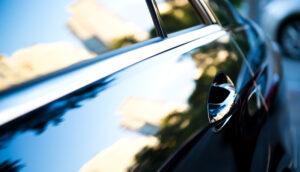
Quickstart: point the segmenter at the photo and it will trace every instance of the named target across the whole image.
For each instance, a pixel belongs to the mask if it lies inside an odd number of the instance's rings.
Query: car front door
[[[203,170],[221,169],[234,170],[241,168],[235,164],[243,161],[239,152],[244,146],[238,146],[241,140],[237,123],[244,106],[236,106],[236,112],[218,133],[213,130],[208,120],[207,103],[212,82],[219,73],[225,74],[232,82],[237,94],[242,96],[235,101],[236,105],[246,96],[253,86],[248,65],[230,34],[220,26],[216,24],[206,25],[201,24],[192,27],[176,30],[172,33],[166,33],[168,37],[111,57],[76,70],[63,76],[58,76],[55,81],[68,81],[67,77],[78,76],[84,70],[86,75],[82,80],[94,75],[101,76],[89,85],[74,91],[13,121],[1,126],[1,141],[0,162],[3,167],[28,171],[71,171],[80,169],[80,171],[91,171],[95,170],[104,171],[151,171],[158,170],[194,133],[201,133],[195,147],[182,155],[171,168],[180,169],[197,169],[200,165]],[[222,92],[215,97],[220,103],[226,99],[227,95]],[[175,11],[161,18],[181,16],[181,12]]]

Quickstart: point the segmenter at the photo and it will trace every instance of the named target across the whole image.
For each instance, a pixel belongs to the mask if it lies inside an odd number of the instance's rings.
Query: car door
[[[202,170],[222,169],[230,171],[243,168],[238,164],[249,164],[249,157],[240,154],[240,150],[245,149],[245,144],[240,145],[242,139],[239,132],[238,122],[244,106],[235,106],[236,112],[225,126],[217,134],[213,131],[207,116],[207,106],[208,94],[212,83],[217,74],[223,73],[231,80],[237,93],[241,95],[237,102],[243,102],[249,93],[253,85],[247,60],[243,57],[230,33],[217,24],[203,25],[200,20],[199,24],[193,27],[189,24],[171,34],[166,28],[167,38],[158,39],[145,45],[133,48],[125,52],[118,53],[103,60],[97,61],[26,88],[16,93],[6,95],[2,97],[3,102],[2,107],[8,106],[1,112],[19,112],[23,104],[15,107],[10,103],[14,100],[19,102],[26,99],[26,94],[34,92],[39,89],[38,93],[31,94],[33,99],[26,102],[34,104],[47,98],[65,92],[66,95],[56,97],[49,102],[33,109],[26,109],[26,114],[7,123],[2,123],[1,130],[1,141],[0,162],[4,169],[31,171],[96,171],[149,171],[158,170],[194,133],[202,133],[195,136],[201,140],[193,143],[199,146],[192,147],[199,150],[187,150],[176,162],[171,168],[197,170],[200,165]],[[217,97],[220,103],[227,98],[222,92]],[[179,11],[170,11],[170,16],[177,15],[181,16]],[[183,8],[191,9],[187,3],[183,3]],[[82,87],[77,86],[84,82],[89,83]],[[176,10],[180,9],[180,5],[176,4]],[[72,80],[76,84],[70,84]],[[16,100],[15,95],[20,99]],[[13,110],[9,111],[10,106]]]
[[[213,13],[212,18],[216,17],[216,21],[226,29],[231,34],[234,44],[238,47],[240,54],[248,61],[248,65],[250,72],[243,76],[248,78],[249,73],[253,84],[251,88],[244,98],[242,105],[242,110],[236,123],[238,127],[231,131],[232,134],[235,130],[239,130],[239,137],[229,137],[237,142],[232,145],[238,158],[236,160],[236,165],[238,170],[269,170],[282,169],[283,167],[277,164],[281,159],[285,159],[283,164],[287,164],[290,159],[286,155],[286,151],[290,152],[288,147],[283,146],[282,137],[291,137],[274,135],[275,131],[282,130],[287,130],[278,128],[278,123],[284,123],[283,125],[288,126],[288,116],[283,114],[287,114],[286,109],[281,103],[284,99],[283,85],[279,85],[281,78],[280,60],[278,55],[271,44],[256,25],[240,16],[234,9],[228,1],[217,1],[212,0],[206,1]],[[199,132],[199,135],[195,136],[192,141],[182,148],[182,151],[178,151],[178,156],[174,156],[169,162],[162,170],[170,168],[173,169],[174,164],[178,163],[177,159],[181,156],[184,160],[177,169],[182,170],[187,167],[190,169],[203,169],[202,163],[196,162],[205,159],[202,155],[208,155],[210,150],[205,150],[208,146],[204,143],[198,140],[202,137],[208,137]],[[221,156],[217,155],[220,161],[224,161],[217,167],[207,167],[207,170],[215,170],[220,169],[225,170],[223,167],[231,163],[225,160],[227,156]],[[272,100],[275,99],[277,92],[281,92],[276,101]],[[208,143],[211,145],[211,142],[219,142],[219,140],[215,140]],[[185,153],[186,151],[191,151],[187,156]],[[210,162],[214,162],[212,157]],[[201,151],[206,153],[201,154]],[[227,170],[232,172],[232,169]],[[274,106],[274,102],[277,104]]]

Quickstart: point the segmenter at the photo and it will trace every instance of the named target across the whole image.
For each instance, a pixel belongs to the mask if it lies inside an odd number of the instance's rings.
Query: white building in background
[[[102,6],[95,0],[80,0],[73,4],[68,8],[71,13],[71,17],[68,23],[68,26],[73,33],[83,42],[88,49],[99,54],[106,51],[108,49],[110,49],[112,42],[117,39],[123,38],[127,36],[133,36],[137,40],[146,40],[149,36],[148,32],[146,32],[139,28],[133,23],[124,20],[108,9]]]

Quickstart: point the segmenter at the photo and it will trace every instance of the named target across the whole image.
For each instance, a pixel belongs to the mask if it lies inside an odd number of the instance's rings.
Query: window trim
[[[191,4],[195,10],[196,12],[204,22],[207,25],[215,24],[214,20],[212,19],[210,14],[212,14],[207,11],[208,10],[210,9],[206,8],[204,8],[208,6],[205,6],[205,2],[201,0],[188,0]]]
[[[208,5],[202,0],[188,0],[188,1],[192,6],[197,14],[203,21],[205,25],[220,24],[212,11]],[[156,0],[146,0],[147,5],[156,30],[158,36],[162,38],[167,38],[169,34],[173,34],[171,33],[167,33],[166,28],[163,21],[161,17],[161,14],[157,5]],[[187,28],[186,28],[182,30],[189,29]]]
[[[158,35],[159,36],[163,38],[167,38],[167,33],[162,20],[161,17],[158,7],[155,0],[146,0],[146,1],[148,8],[149,11],[151,15],[151,17],[153,21],[156,31]]]

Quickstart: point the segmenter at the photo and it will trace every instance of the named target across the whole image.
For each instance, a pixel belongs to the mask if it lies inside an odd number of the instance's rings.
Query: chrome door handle
[[[232,114],[232,110],[234,105],[236,101],[237,94],[233,83],[228,76],[223,73],[218,73],[214,79],[210,87],[208,98],[207,106],[209,123],[213,126],[213,131],[217,132],[221,130],[229,120],[231,118]]]

